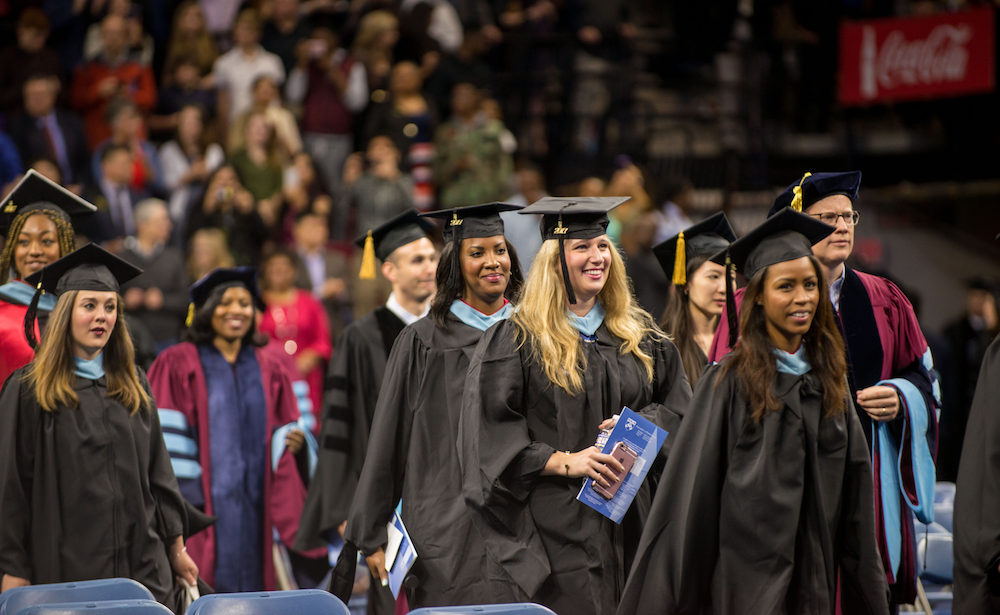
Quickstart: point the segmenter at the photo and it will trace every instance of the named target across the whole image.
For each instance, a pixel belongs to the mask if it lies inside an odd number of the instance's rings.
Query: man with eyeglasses
[[[860,188],[861,172],[806,174],[779,195],[769,213],[769,217],[788,206],[836,227],[835,232],[812,248],[829,284],[829,296],[845,341],[852,399],[872,450],[876,511],[876,535],[890,592],[890,612],[897,613],[899,603],[912,604],[916,598],[917,568],[913,520],[914,515],[924,523],[932,522],[935,476],[934,456],[937,446],[937,416],[940,400],[931,354],[911,306],[899,288],[885,278],[863,273],[845,266],[854,246],[855,229],[861,215],[853,209]],[[719,362],[728,352],[728,324],[725,312],[717,329],[708,362]],[[737,307],[742,299],[742,289],[736,295]]]

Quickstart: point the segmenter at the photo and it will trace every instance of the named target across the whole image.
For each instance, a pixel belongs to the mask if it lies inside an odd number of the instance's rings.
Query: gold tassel
[[[193,322],[195,315],[195,304],[193,303],[189,303],[189,307],[185,322],[185,325],[190,328]]]
[[[359,279],[373,280],[376,278],[375,259],[376,261],[374,242],[371,229],[369,230],[365,241],[361,266],[359,274]]]
[[[793,188],[794,196],[790,205],[792,209],[798,212],[802,212],[802,186],[805,179],[811,176],[811,172],[806,172],[800,181],[799,185]]]
[[[684,233],[680,232],[678,236],[675,254],[675,259],[673,275],[673,284],[677,286],[682,286],[686,284],[686,254]]]

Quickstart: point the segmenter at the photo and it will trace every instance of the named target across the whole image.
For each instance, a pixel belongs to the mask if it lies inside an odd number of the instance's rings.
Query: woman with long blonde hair
[[[0,568],[3,572],[2,591],[17,586],[118,577],[132,578],[146,586],[158,601],[176,609],[180,593],[174,577],[197,584],[198,568],[186,552],[184,540],[188,518],[164,442],[156,408],[145,376],[133,361],[134,350],[124,318],[119,286],[142,271],[91,243],[27,277],[39,289],[27,312],[25,329],[32,330],[37,299],[43,290],[58,297],[33,363],[12,373],[0,395],[0,508],[4,512],[0,533]]]
[[[674,435],[691,394],[677,350],[633,297],[622,259],[606,233],[609,211],[624,198],[545,198],[518,213],[542,214],[543,243],[518,298],[518,313],[486,331],[470,364],[463,405],[460,443],[463,465],[464,496],[489,554],[485,577],[497,602],[534,601],[561,613],[587,614],[610,613],[615,610],[644,511],[648,508],[648,491],[642,490],[620,526],[575,500],[585,477],[607,488],[622,465],[593,446],[600,430],[612,426],[614,416],[626,405]]]

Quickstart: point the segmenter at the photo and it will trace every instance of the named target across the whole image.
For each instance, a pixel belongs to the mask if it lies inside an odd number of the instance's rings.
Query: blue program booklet
[[[604,443],[602,450],[603,454],[615,454],[616,458],[620,456],[632,462],[631,468],[623,478],[619,487],[610,499],[601,494],[595,487],[593,479],[587,477],[578,495],[577,499],[615,522],[620,523],[631,504],[666,438],[668,433],[628,408],[624,407],[616,424]]]
[[[395,599],[398,598],[399,593],[406,576],[417,556],[414,546],[397,509],[387,527],[388,540],[385,550],[385,563],[389,578],[389,586]]]

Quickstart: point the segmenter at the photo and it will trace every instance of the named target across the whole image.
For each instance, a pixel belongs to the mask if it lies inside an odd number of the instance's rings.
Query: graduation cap
[[[189,287],[190,304],[186,321],[186,326],[190,327],[192,323],[196,312],[204,306],[212,292],[219,288],[226,289],[233,287],[241,287],[248,290],[254,303],[258,308],[263,309],[263,302],[260,295],[258,284],[258,268],[249,266],[227,268],[217,268],[200,279]]]
[[[788,207],[800,212],[824,198],[835,195],[845,195],[853,202],[858,196],[862,176],[860,171],[832,173],[828,172],[814,174],[807,172],[800,180],[789,185],[776,199],[769,212],[768,217],[772,216],[782,209]]]
[[[385,261],[392,252],[398,248],[417,240],[427,237],[427,233],[433,229],[434,225],[421,217],[416,209],[411,208],[378,227],[368,230],[366,234],[359,237],[355,240],[355,245],[363,248],[363,255],[359,279],[375,279],[375,258]]]
[[[712,261],[726,266],[726,302],[729,330],[729,347],[735,347],[738,328],[731,269],[742,272],[748,279],[767,266],[812,255],[812,246],[835,232],[836,228],[790,208],[783,208],[749,233],[733,242],[726,249],[712,257]]]
[[[33,349],[37,344],[34,334],[34,327],[38,302],[42,294],[49,293],[58,296],[68,291],[89,291],[120,292],[120,285],[141,274],[142,270],[93,243],[90,243],[55,261],[27,277],[25,281],[37,288],[25,315],[24,328],[26,338]]]
[[[652,248],[665,273],[672,276],[673,285],[683,286],[687,281],[686,275],[687,263],[693,258],[703,255],[714,255],[728,247],[736,237],[724,212],[719,212]]]
[[[632,197],[546,197],[520,210],[518,214],[542,214],[540,229],[543,240],[558,239],[560,244],[560,260],[567,297],[571,304],[576,304],[576,298],[569,278],[568,269],[565,258],[564,243],[565,239],[591,239],[605,234],[609,223],[608,212]]]
[[[504,224],[499,212],[520,210],[524,206],[499,202],[429,212],[420,214],[421,217],[438,219],[446,222],[442,237],[445,242],[458,241],[465,238],[485,238],[504,234]]]
[[[6,236],[16,217],[27,212],[45,210],[52,211],[68,222],[76,229],[80,228],[97,208],[92,204],[43,176],[33,169],[29,169],[23,178],[16,185],[7,197],[0,202],[0,235]]]

